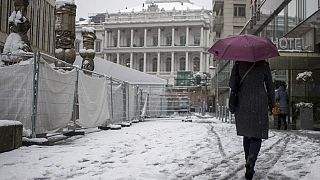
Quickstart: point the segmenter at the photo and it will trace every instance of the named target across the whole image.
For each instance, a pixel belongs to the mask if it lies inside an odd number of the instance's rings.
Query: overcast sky
[[[76,20],[80,17],[87,18],[89,13],[99,13],[108,11],[109,12],[116,12],[119,10],[136,6],[143,5],[141,4],[145,2],[145,0],[75,0],[75,2],[77,6],[77,13]],[[212,4],[212,0],[191,0],[194,4],[200,7],[211,10]]]

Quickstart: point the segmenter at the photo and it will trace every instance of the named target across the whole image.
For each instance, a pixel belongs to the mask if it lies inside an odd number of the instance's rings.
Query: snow
[[[197,123],[198,118],[191,116],[193,122],[181,122],[187,117],[177,117],[165,119],[147,119],[143,122],[118,130],[97,131],[81,136],[72,137],[57,145],[51,146],[36,146],[22,147],[18,149],[0,154],[0,169],[1,179],[7,180],[12,179],[81,179],[137,179],[141,180],[186,179],[206,180],[213,179],[244,179],[244,155],[242,147],[242,137],[236,135],[235,124],[220,123],[216,118],[206,119],[208,123]],[[284,131],[270,130],[269,139],[263,141],[261,150],[256,165],[254,179],[298,179],[307,180],[319,178],[320,152],[319,153],[320,138],[315,139],[299,134],[292,130]]]
[[[6,42],[4,46],[4,53],[9,53],[7,52],[14,53],[26,53],[20,49],[23,49],[25,45],[24,40],[23,42],[19,34],[17,33],[9,33],[11,34],[7,37]]]
[[[305,81],[309,80],[312,76],[312,72],[310,71],[306,71],[302,73],[298,73],[296,79],[297,80],[301,80]]]
[[[80,31],[84,32],[88,32],[91,33],[89,32],[94,33],[95,32],[95,28],[91,27],[82,27],[82,30]]]
[[[75,5],[75,4],[74,0],[57,0],[56,3],[56,8],[59,9],[59,8],[68,4],[71,5]]]
[[[8,19],[9,23],[12,22],[17,26],[18,24],[26,22],[27,19],[23,16],[22,17],[21,11],[13,11]]]
[[[296,103],[295,106],[298,108],[303,108],[301,107],[306,108],[312,108],[313,106],[313,104],[312,103],[298,102],[300,103]]]
[[[5,126],[11,126],[22,125],[22,123],[18,121],[10,120],[0,120],[0,127]]]
[[[23,137],[23,141],[26,142],[42,143],[48,142],[48,139],[44,138],[31,138]]]
[[[185,2],[184,3],[178,2],[164,2],[158,1],[160,2],[154,1],[154,4],[158,6],[159,10],[160,11],[164,10],[165,11],[178,11],[195,10],[201,10],[202,8],[195,5],[191,3]],[[145,11],[147,10],[149,5],[151,5],[151,3],[146,3],[144,6],[144,8],[142,5],[129,8],[124,9],[119,11],[119,12],[123,13],[140,12]]]
[[[80,54],[87,53],[95,53],[95,50],[91,49],[80,49],[79,52]]]

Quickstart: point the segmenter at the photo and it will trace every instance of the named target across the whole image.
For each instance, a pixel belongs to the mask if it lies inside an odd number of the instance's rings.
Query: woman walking
[[[265,60],[254,62],[242,62],[236,61],[232,71],[229,84],[231,91],[236,90],[238,94],[238,102],[235,111],[235,116],[237,135],[243,136],[243,148],[244,148],[246,164],[245,165],[246,169],[245,176],[246,179],[252,179],[255,172],[254,168],[261,146],[262,139],[267,139],[268,137],[269,124],[268,109],[270,112],[275,103],[275,91],[273,86],[271,73],[269,65]]]

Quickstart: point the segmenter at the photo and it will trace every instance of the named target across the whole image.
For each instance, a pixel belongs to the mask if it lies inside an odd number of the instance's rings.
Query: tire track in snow
[[[211,125],[211,131],[217,138],[220,154],[221,154],[223,158],[220,162],[214,163],[200,172],[191,175],[183,179],[192,179],[199,176],[206,175],[211,175],[212,178],[217,179],[217,176],[221,176],[215,174],[214,170],[220,166],[224,166],[226,165],[230,167],[235,167],[234,163],[239,165],[227,176],[218,179],[231,179],[233,178],[238,179],[237,173],[245,168],[245,163],[243,162],[239,164],[239,159],[240,159],[244,158],[242,156],[243,150],[237,151],[228,156],[226,154],[222,145],[220,136],[218,134],[214,129],[213,125]],[[274,147],[282,142],[284,137],[280,137],[279,139],[268,147],[263,149],[260,153],[262,153],[266,152],[270,150]],[[271,139],[275,137],[276,137],[275,133],[271,133],[273,134],[268,138]],[[289,137],[285,136],[286,140]]]

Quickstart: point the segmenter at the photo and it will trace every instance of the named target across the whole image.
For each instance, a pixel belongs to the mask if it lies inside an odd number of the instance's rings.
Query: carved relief
[[[83,42],[83,49],[80,50],[80,55],[83,59],[82,64],[82,68],[87,70],[92,71],[94,70],[94,62],[93,60],[95,56],[94,46],[94,42],[96,38],[95,32],[94,28],[85,28],[85,26],[82,30]]]

